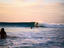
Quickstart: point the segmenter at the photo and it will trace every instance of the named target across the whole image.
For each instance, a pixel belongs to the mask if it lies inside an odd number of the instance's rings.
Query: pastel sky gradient
[[[37,22],[41,22],[54,23],[64,23],[64,0],[0,0],[0,22],[33,22],[31,21],[35,22],[33,21]]]

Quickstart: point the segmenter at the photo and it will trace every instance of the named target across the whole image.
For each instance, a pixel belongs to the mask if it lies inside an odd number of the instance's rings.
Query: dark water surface
[[[0,48],[64,48],[64,28],[34,28],[32,29],[28,28],[14,27],[5,27],[5,31],[6,31],[8,36],[7,39],[1,40],[0,41]]]

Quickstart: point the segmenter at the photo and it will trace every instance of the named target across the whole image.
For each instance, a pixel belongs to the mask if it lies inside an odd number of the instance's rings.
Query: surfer
[[[38,22],[36,22],[35,27],[38,27]]]
[[[4,29],[5,28],[1,28],[0,35],[0,39],[6,39],[7,35]]]

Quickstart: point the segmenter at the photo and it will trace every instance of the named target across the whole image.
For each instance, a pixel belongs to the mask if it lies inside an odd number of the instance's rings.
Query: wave
[[[48,28],[50,27],[55,28],[59,28],[57,27],[62,28],[64,28],[64,24],[52,24],[44,23],[40,23],[42,24],[38,24],[38,26],[43,27],[48,27]]]
[[[0,22],[0,28],[1,26],[4,27],[34,27],[35,22]]]
[[[49,27],[54,28],[59,28],[57,27],[61,28],[64,28],[64,24],[54,24],[42,23],[30,22],[14,22],[16,23],[12,22],[14,23],[10,22],[0,22],[0,27],[38,27],[36,26],[40,27],[44,27],[51,28]]]

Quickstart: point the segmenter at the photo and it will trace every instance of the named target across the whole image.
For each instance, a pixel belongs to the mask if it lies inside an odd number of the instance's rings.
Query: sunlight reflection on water
[[[6,40],[0,40],[0,48],[3,47],[14,48],[18,47],[16,48],[22,48],[20,47],[27,48],[64,48],[63,44],[64,46],[64,28],[34,28],[32,29],[28,28],[14,27],[15,28],[11,27],[6,27],[5,30],[6,31],[8,36]]]

